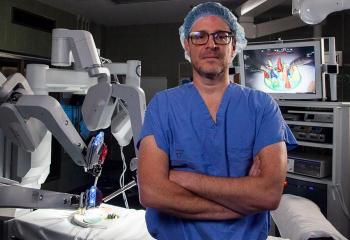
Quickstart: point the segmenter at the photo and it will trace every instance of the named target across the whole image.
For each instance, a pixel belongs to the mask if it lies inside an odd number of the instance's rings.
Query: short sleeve
[[[261,150],[265,147],[272,144],[282,141],[286,142],[287,149],[290,150],[297,146],[297,142],[289,127],[284,120],[281,113],[278,105],[274,99],[270,95],[264,94],[262,98],[259,102],[262,104],[257,114],[256,123],[256,135],[253,152],[254,156]]]
[[[146,109],[145,116],[142,129],[137,143],[137,148],[139,149],[142,139],[147,136],[152,135],[154,136],[157,146],[161,149],[169,156],[169,140],[166,133],[167,131],[167,124],[166,126],[167,121],[166,119],[168,115],[166,108],[166,99],[164,95],[156,94],[154,98],[150,102]]]

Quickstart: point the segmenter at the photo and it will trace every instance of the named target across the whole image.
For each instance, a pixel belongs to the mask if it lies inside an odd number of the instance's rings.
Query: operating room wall
[[[0,39],[0,49],[13,52],[48,57],[50,56],[51,40],[51,33],[46,32],[16,24],[11,23],[11,15],[12,7],[18,8],[52,19],[56,20],[56,27],[75,27],[76,17],[73,15],[42,4],[32,0],[0,0],[0,32],[1,30]]]
[[[180,62],[185,62],[183,51],[179,39],[178,30],[179,24],[153,24],[151,25],[125,26],[111,27],[106,28],[102,35],[103,37],[103,55],[115,62],[124,62],[130,59],[142,60],[142,76],[151,76],[164,77],[168,78],[167,87],[173,87],[178,85],[178,67]]]
[[[11,16],[12,6],[56,21],[56,28],[66,28],[73,29],[82,28],[79,25],[81,19],[77,16],[33,0],[0,0],[0,50],[44,57],[50,57],[51,49],[51,33],[16,24],[11,23]],[[91,28],[97,43],[98,46],[101,40],[100,35],[100,26],[96,24],[92,23],[88,26]]]

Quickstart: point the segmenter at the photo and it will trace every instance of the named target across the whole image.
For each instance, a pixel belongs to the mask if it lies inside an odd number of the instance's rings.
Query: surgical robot
[[[103,141],[103,131],[93,138],[87,147],[58,102],[53,98],[45,94],[49,90],[47,86],[52,85],[62,91],[62,82],[80,92],[88,90],[82,108],[82,115],[88,129],[92,131],[106,128],[110,126],[113,134],[122,147],[128,144],[133,136],[134,139],[136,157],[131,162],[131,169],[135,171],[138,152],[136,146],[136,141],[141,130],[146,104],[144,91],[140,88],[140,61],[129,61],[125,64],[108,64],[115,74],[127,74],[126,83],[111,82],[110,70],[102,65],[95,46],[92,36],[89,32],[80,30],[54,29],[53,34],[51,63],[55,66],[70,66],[74,57],[74,70],[56,69],[43,65],[27,65],[27,77],[33,84],[39,94],[35,94],[24,77],[17,73],[7,79],[0,74],[0,127],[6,138],[28,152],[34,152],[41,148],[44,153],[50,146],[50,141],[43,141],[47,136],[48,130],[52,133],[77,165],[84,167],[85,171],[95,176],[95,187],[102,170],[102,165],[107,153],[107,148]],[[65,208],[92,207],[99,204],[90,199],[96,198],[96,187],[92,188],[81,194],[77,195],[41,190],[37,188],[25,187],[18,182],[7,178],[0,178],[0,207],[33,208]],[[116,192],[115,196],[136,185],[135,180]],[[25,182],[43,182],[48,174],[43,177],[29,178]],[[125,107],[118,111],[116,109],[122,98]],[[75,91],[68,87],[66,91]],[[105,202],[112,198],[108,197]]]
[[[34,95],[26,79],[21,74],[17,73],[5,80],[4,75],[1,76],[0,93],[0,126],[6,137],[26,151],[33,152],[40,145],[48,130],[53,134],[78,166],[84,166],[85,171],[90,173],[97,177],[102,169],[102,165],[107,153],[106,146],[103,141],[103,131],[94,137],[87,147],[82,140],[69,119],[56,99],[50,96],[44,95]],[[1,178],[0,191],[1,192],[0,205],[2,207],[41,208],[53,207],[58,208],[70,208],[85,203],[84,195],[78,196],[70,194],[47,191],[20,186],[17,182],[5,178]]]

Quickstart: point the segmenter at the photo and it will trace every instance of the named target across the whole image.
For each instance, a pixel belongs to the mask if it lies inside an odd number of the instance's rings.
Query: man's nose
[[[209,38],[207,44],[208,47],[214,48],[218,45],[215,43],[214,36],[214,35],[209,35]]]

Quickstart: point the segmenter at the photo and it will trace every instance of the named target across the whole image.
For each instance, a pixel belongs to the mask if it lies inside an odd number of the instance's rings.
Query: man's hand
[[[187,172],[183,171],[170,170],[169,173],[169,180],[185,188],[185,185],[188,180],[190,180],[187,178],[191,175]]]
[[[249,172],[249,175],[248,176],[256,177],[260,175],[261,171],[260,167],[261,163],[261,161],[259,157],[255,157],[257,158],[254,158],[254,160]]]

